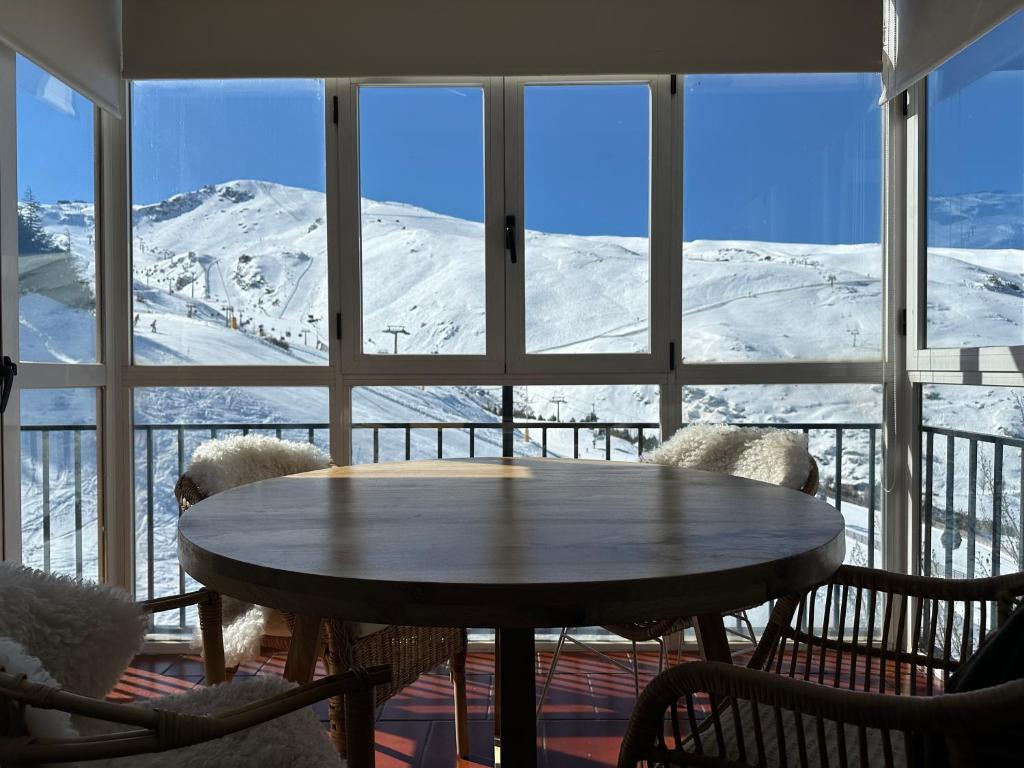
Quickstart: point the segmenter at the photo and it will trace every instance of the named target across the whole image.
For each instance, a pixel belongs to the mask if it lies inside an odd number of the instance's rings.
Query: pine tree
[[[19,253],[23,255],[59,252],[63,250],[50,234],[43,227],[41,207],[30,188],[26,187],[24,198],[18,212],[18,235]]]

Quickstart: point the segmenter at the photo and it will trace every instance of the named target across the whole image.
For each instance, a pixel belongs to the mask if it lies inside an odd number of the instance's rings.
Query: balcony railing
[[[977,576],[998,575],[1004,570],[1024,570],[1024,550],[1020,535],[1024,528],[1024,440],[1001,436],[928,426],[922,429],[922,461],[923,469],[921,570],[926,575],[936,574],[949,578],[973,578]],[[940,562],[932,553],[936,533],[942,558]],[[966,533],[966,549],[960,552],[963,541],[962,531]],[[965,457],[967,465],[965,485],[963,463]],[[990,515],[983,515],[985,505],[989,507]]]
[[[191,586],[176,560],[175,526],[178,508],[171,492],[176,478],[184,471],[190,453],[202,440],[236,434],[265,434],[327,446],[329,425],[325,423],[274,423],[268,424],[210,423],[204,424],[136,424],[135,429],[136,463],[137,593],[148,598]],[[484,440],[503,454],[559,455],[611,457],[639,456],[656,445],[659,425],[652,422],[497,422],[461,422],[353,423],[353,436],[369,433],[373,462],[382,460],[381,435],[395,433],[403,439],[399,449],[390,451],[387,458],[424,458],[424,447],[421,440],[414,445],[414,434],[433,433],[429,453],[439,458],[481,455]],[[825,444],[832,473],[823,473],[821,497],[834,499],[834,505],[842,511],[844,501],[867,509],[867,521],[848,526],[848,535],[867,546],[867,564],[875,565],[878,534],[875,520],[878,504],[875,464],[880,452],[879,439],[880,425],[868,423],[819,424],[815,423],[749,423],[740,425],[784,428],[817,435],[819,449]],[[38,432],[42,436],[39,459],[43,465],[43,547],[46,566],[80,575],[82,571],[81,525],[76,526],[75,563],[53,563],[50,553],[49,439],[54,432],[80,433],[96,427],[24,426],[24,432]],[[852,432],[866,436],[867,482],[852,483],[843,473],[844,453]],[[73,457],[76,524],[81,516],[83,461],[80,440],[76,440]],[[156,632],[181,632],[187,628],[192,617],[183,609],[170,621],[153,625]],[[552,437],[571,432],[571,442]],[[584,450],[581,434],[587,435],[588,450]]]

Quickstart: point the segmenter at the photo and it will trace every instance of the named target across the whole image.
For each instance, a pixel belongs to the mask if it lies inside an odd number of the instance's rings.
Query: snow
[[[137,364],[326,365],[333,324],[327,316],[326,201],[322,193],[262,181],[242,180],[208,186],[133,210],[135,357]],[[682,352],[687,362],[732,362],[878,358],[881,332],[881,249],[878,243],[828,245],[696,240],[683,244]],[[390,355],[395,339],[383,329],[402,325],[401,353],[468,355],[485,352],[484,226],[398,202],[361,201],[364,351]],[[651,276],[647,239],[528,231],[524,240],[527,348],[538,353],[641,352],[648,350]],[[1024,255],[1009,202],[994,194],[932,203],[946,213],[943,246],[931,249],[929,261],[929,338],[974,345],[1022,337]],[[881,385],[687,386],[683,391],[683,421],[810,422],[878,422],[881,418]],[[135,424],[327,423],[329,402],[326,388],[268,388],[178,389],[169,387],[136,391]],[[500,389],[492,387],[358,387],[353,394],[353,420],[370,423],[500,421]],[[652,385],[516,386],[516,410],[519,421],[564,420],[658,422],[658,389]],[[22,359],[63,362],[95,359],[95,312],[66,305],[42,290],[21,297]],[[179,470],[177,429],[153,430],[154,589],[158,595],[179,589],[173,533],[177,512],[171,492]],[[1023,436],[1020,417],[1006,389],[931,388],[926,392],[928,417],[995,434]],[[74,572],[74,483],[71,448],[51,452],[52,568]],[[843,486],[861,501],[844,500],[852,550],[864,559],[870,446],[866,429],[843,434]],[[64,202],[43,206],[44,225],[70,247],[81,280],[94,285],[92,204]],[[42,468],[39,440],[25,438],[22,461],[26,560],[41,561]],[[148,591],[146,547],[149,530],[145,432],[136,431],[136,520],[140,595]],[[96,570],[95,438],[83,442],[83,558]],[[33,392],[31,418],[54,425],[72,421],[67,390]],[[835,431],[814,430],[810,442],[827,489],[836,473]],[[405,458],[405,432],[382,430],[378,445],[381,461]],[[410,432],[412,457],[436,456],[437,431],[420,429]],[[550,429],[546,438],[550,455],[573,456],[573,429]],[[580,456],[604,458],[606,435],[583,428],[578,441]],[[516,453],[540,455],[543,430],[516,428]],[[636,460],[636,431],[611,436],[612,459]],[[500,429],[480,429],[475,436],[476,455],[500,455]],[[1020,461],[1008,454],[1005,485],[1010,503],[1019,505]],[[469,455],[469,430],[444,433],[445,456]],[[373,460],[371,430],[357,430],[353,436],[354,461]],[[183,447],[184,460],[209,430],[188,430]],[[964,242],[949,239],[964,215],[974,223]],[[316,429],[315,440],[326,446],[327,429]],[[306,440],[305,428],[285,435]]]

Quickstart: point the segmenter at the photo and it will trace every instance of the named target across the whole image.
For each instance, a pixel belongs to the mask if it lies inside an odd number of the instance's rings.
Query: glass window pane
[[[858,384],[787,384],[783,385],[739,385],[689,386],[682,389],[684,423],[722,423],[785,427],[808,432],[810,451],[819,467],[819,496],[841,511],[847,522],[846,563],[882,567],[882,526],[881,519],[882,487],[882,452],[881,447],[882,385]]]
[[[23,563],[32,567],[77,578],[97,580],[99,576],[97,398],[96,389],[22,389],[20,395],[21,419],[21,514]]]
[[[397,386],[393,387],[356,387],[352,393],[352,462],[360,463],[446,458],[493,457],[502,455],[501,407],[502,403],[502,388],[491,386]]]
[[[361,265],[363,314],[363,351],[368,354],[417,354],[480,355],[486,353],[484,201],[484,99],[481,87],[363,87],[359,89],[360,188],[362,199]]]
[[[16,60],[18,215],[18,245],[20,358],[28,362],[90,363],[97,360],[95,223],[94,218],[94,135],[93,104],[59,80],[19,55]]]
[[[531,85],[524,88],[525,301],[526,351],[530,353],[641,353],[649,351],[650,272],[649,237],[651,98],[648,84],[606,84],[598,85]]]
[[[515,421],[519,422],[514,449],[516,455],[546,455],[552,457],[638,461],[643,452],[651,450],[658,445],[660,436],[659,389],[657,385],[543,385],[545,386],[515,386],[513,396]]]
[[[881,328],[881,118],[878,74],[802,74],[798,75],[702,75],[685,77],[683,298],[682,351],[686,361],[701,362],[879,358]]]
[[[134,351],[136,363],[177,364],[326,364],[332,328],[327,313],[327,248],[325,186],[324,87],[320,80],[236,80],[228,81],[150,81],[133,84],[132,141]]]
[[[950,578],[974,578],[1024,570],[1021,528],[1022,476],[1024,472],[1024,388],[952,385],[923,385],[922,390],[922,573]]]
[[[173,594],[194,586],[179,568],[177,554],[177,523],[179,512],[172,490],[198,446],[212,438],[252,433],[280,437],[287,440],[313,443],[328,451],[328,390],[321,388],[219,387],[168,388],[141,388],[135,391],[134,409],[136,577],[136,594],[139,600]],[[194,610],[169,612],[156,617],[154,631],[158,634],[190,633],[195,620]]]
[[[503,436],[501,427],[503,388],[492,386],[402,386],[396,387],[358,387],[353,390],[353,463],[448,458],[502,456]],[[656,447],[659,440],[659,390],[653,385],[561,385],[512,387],[513,407],[513,455],[637,461],[642,452]]]
[[[1024,10],[1016,14],[932,73],[928,79],[928,194],[927,343],[931,348],[1024,345]]]

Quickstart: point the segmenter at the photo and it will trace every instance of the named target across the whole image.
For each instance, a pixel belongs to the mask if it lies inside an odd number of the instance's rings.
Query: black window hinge
[[[339,342],[342,338],[342,315],[339,311],[336,315],[336,337]]]
[[[898,328],[900,336],[907,336],[908,326],[908,318],[907,311],[906,308],[899,310],[898,319]]]
[[[905,90],[902,94],[901,100],[902,112],[903,117],[905,118],[909,116],[910,108],[910,96],[909,91]]]
[[[338,97],[336,94],[332,99],[332,119],[334,124],[337,125],[339,121],[339,104]]]
[[[677,75],[674,74],[670,76],[670,94],[675,95],[677,91]]]
[[[676,363],[675,348],[675,343],[673,340],[669,345],[669,370],[674,372]]]

